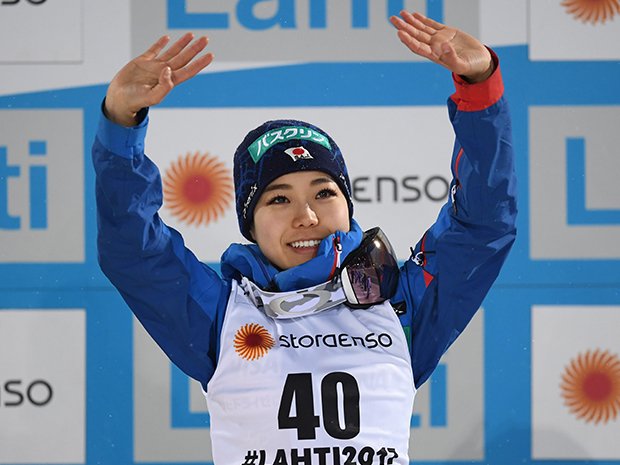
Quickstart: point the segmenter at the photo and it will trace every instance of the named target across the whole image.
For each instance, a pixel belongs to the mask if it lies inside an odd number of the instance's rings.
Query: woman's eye
[[[288,200],[285,196],[279,195],[278,195],[274,197],[267,202],[268,205],[279,204],[288,202]]]
[[[317,198],[327,198],[332,197],[337,195],[337,193],[335,190],[328,188],[324,188],[326,189],[322,189],[317,195]]]

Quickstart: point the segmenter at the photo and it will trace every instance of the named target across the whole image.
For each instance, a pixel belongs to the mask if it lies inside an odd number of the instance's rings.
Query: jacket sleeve
[[[426,232],[413,250],[412,255],[402,266],[398,289],[391,302],[406,305],[407,312],[401,316],[401,322],[409,339],[415,383],[418,387],[428,378],[439,362],[440,358],[464,329],[479,307],[498,274],[515,239],[516,231],[516,184],[511,136],[511,125],[508,106],[503,96],[503,85],[497,57],[492,53],[496,66],[494,73],[483,83],[469,84],[457,76],[453,76],[456,91],[448,101],[449,116],[455,132],[456,138],[451,161],[452,175],[450,198],[442,208],[436,221]]]
[[[162,192],[160,175],[156,166],[144,153],[144,142],[148,121],[145,109],[142,123],[129,129],[115,124],[102,115],[92,152],[96,176],[96,192],[98,231],[98,257],[101,268],[147,331],[173,362],[188,375],[201,382],[204,387],[214,372],[220,329],[231,285],[219,277],[216,272],[199,261],[185,246],[180,234],[163,223],[157,213],[162,203]]]

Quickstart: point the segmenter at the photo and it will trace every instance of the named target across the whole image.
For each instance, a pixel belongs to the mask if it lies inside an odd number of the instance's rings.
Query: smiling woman
[[[378,227],[364,232],[353,216],[352,189],[341,149],[326,131],[304,121],[283,119],[266,122],[248,133],[234,153],[234,185],[239,229],[250,244],[232,244],[222,253],[220,273],[202,263],[185,246],[182,235],[164,224],[158,214],[162,195],[158,169],[142,150],[148,121],[146,107],[161,102],[175,86],[193,77],[213,60],[212,54],[200,55],[208,40],[185,35],[166,50],[167,36],[121,70],[109,85],[93,155],[97,178],[99,264],[152,337],[179,368],[200,382],[207,397],[214,464],[223,465],[282,463],[303,461],[310,464],[357,460],[361,464],[383,463],[407,465],[414,393],[434,371],[442,355],[470,321],[496,277],[515,239],[515,185],[509,116],[497,57],[473,37],[419,15],[402,12],[402,19],[391,19],[407,49],[452,71],[456,90],[448,106],[457,139],[453,151],[451,192],[436,221],[412,249],[411,257],[399,268],[388,241]],[[212,213],[203,210],[202,201],[209,196],[227,197],[219,166],[197,155],[187,157],[172,167],[164,182],[167,197],[188,220],[203,221]],[[405,231],[410,218],[401,218]]]

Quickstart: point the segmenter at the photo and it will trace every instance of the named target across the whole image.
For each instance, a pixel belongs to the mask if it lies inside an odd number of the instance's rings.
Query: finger
[[[447,42],[440,44],[440,49],[438,53],[440,60],[446,62],[454,61],[457,57],[456,52],[454,48],[450,43]]]
[[[438,62],[437,60],[437,56],[434,55],[429,45],[423,43],[417,40],[406,32],[404,31],[398,31],[398,36],[402,43],[406,46],[413,52],[417,54],[434,62]]]
[[[181,69],[174,72],[172,78],[175,85],[179,84],[191,78],[197,74],[206,67],[213,61],[214,57],[213,53],[208,53],[202,56],[201,56],[194,60],[189,64]]]
[[[168,61],[168,63],[174,71],[184,67],[189,63],[202,51],[203,51],[208,43],[208,39],[206,36],[202,36],[191,44],[189,47],[185,47],[183,51],[175,56],[175,57]]]
[[[454,47],[448,42],[441,44],[441,49],[440,53],[438,57],[439,63],[443,65],[457,74],[465,74],[465,66],[464,62],[460,59]]]
[[[456,30],[447,28],[445,28],[434,35],[430,45],[433,52],[437,57],[439,57],[446,53],[453,51],[456,53],[454,47],[454,42],[456,35]]]
[[[176,56],[192,41],[194,37],[193,33],[189,32],[180,37],[174,44],[173,43],[167,51],[158,58],[163,61],[168,61],[172,59]]]
[[[150,59],[155,58],[166,45],[170,40],[170,36],[164,35],[157,40],[154,44],[152,44],[150,48],[141,55],[145,58]]]
[[[415,24],[411,24],[405,21],[398,17],[394,16],[389,19],[395,27],[400,31],[405,32],[413,37],[419,41],[429,45],[432,36],[420,30]],[[410,18],[413,19],[413,17]]]
[[[167,94],[171,91],[174,86],[172,78],[172,72],[170,67],[165,67],[161,72],[159,76],[158,82],[151,90],[148,95],[148,106],[151,106],[157,104],[162,101]]]
[[[401,13],[401,17],[407,22],[415,26],[416,28],[430,36],[434,35],[439,29],[439,28],[432,27],[423,20],[428,19],[423,15],[417,12],[413,13],[413,14],[403,10]],[[440,26],[439,23],[435,23]]]
[[[414,12],[413,15],[416,19],[423,23],[425,26],[435,30],[440,30],[446,27],[444,24],[438,22],[433,20],[418,12]]]

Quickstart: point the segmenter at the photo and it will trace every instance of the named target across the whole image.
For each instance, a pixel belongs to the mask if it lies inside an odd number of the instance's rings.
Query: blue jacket
[[[412,255],[401,267],[399,285],[391,301],[394,306],[407,309],[400,319],[409,341],[416,388],[420,386],[431,374],[443,354],[471,320],[498,274],[515,239],[516,189],[509,111],[503,96],[501,73],[498,66],[493,75],[483,83],[469,84],[454,75],[456,91],[448,101],[449,114],[456,136],[452,159],[451,197],[442,208],[437,219],[415,246]],[[127,128],[116,125],[102,116],[92,153],[96,176],[96,193],[98,213],[98,245],[100,266],[144,327],[173,362],[188,375],[202,383],[205,388],[216,367],[220,331],[232,283],[200,261],[185,246],[180,234],[163,223],[157,213],[163,200],[159,170],[144,153],[144,139],[148,123],[148,116],[136,127]],[[235,266],[234,260],[221,264],[228,267]]]

